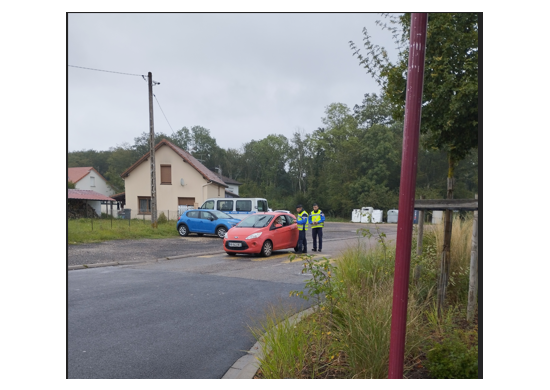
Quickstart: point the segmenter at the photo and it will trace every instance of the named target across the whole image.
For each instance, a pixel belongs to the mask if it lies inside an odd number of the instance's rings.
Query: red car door
[[[295,219],[293,215],[290,214],[285,216],[288,222],[288,240],[286,248],[292,248],[296,247],[297,242],[299,233],[298,234],[297,224]]]

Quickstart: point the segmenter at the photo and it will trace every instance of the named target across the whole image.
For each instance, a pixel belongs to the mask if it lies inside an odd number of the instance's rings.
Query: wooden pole
[[[444,229],[444,239],[441,257],[440,271],[439,275],[437,297],[437,313],[440,318],[442,314],[446,296],[446,291],[448,284],[450,273],[450,251],[452,235],[452,227],[453,211],[449,209],[445,210]],[[453,199],[453,193],[454,177],[447,177],[447,199]]]
[[[477,299],[478,279],[478,231],[477,227],[478,223],[478,210],[474,211],[474,215],[472,233],[471,251],[470,272],[469,291],[468,298],[467,315],[467,319],[470,323],[473,320],[474,316]],[[477,199],[478,195],[476,193],[475,198]]]
[[[420,256],[422,253],[423,231],[424,219],[424,210],[419,210],[418,221],[418,225],[417,248],[417,256]],[[419,284],[422,270],[422,266],[419,264],[417,264],[414,270],[413,278],[416,285],[418,286]],[[422,199],[422,194],[419,198]]]
[[[156,180],[155,157],[155,142],[154,129],[153,106],[152,79],[152,73],[148,71],[148,80],[149,102],[150,131],[150,156],[151,178],[151,223],[154,229],[157,227],[157,213],[156,190]]]
[[[421,255],[422,253],[423,232],[424,218],[424,210],[419,210],[418,223],[418,228],[417,249],[417,255]],[[422,199],[422,195],[421,194],[420,199]]]

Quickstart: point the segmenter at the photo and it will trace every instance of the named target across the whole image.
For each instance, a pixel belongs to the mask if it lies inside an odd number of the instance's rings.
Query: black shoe
[[[307,254],[307,251],[304,251],[303,254]]]
[[[296,254],[302,254],[302,252],[301,251],[297,251]]]
[[[314,252],[316,252],[318,250],[314,248],[314,249],[311,250]]]
[[[319,253],[320,252],[323,250],[319,249]]]

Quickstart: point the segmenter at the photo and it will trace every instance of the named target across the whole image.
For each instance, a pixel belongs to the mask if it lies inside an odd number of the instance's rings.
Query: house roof
[[[85,177],[89,172],[93,170],[95,173],[105,181],[107,181],[105,179],[95,168],[91,167],[71,167],[73,168],[68,168],[68,181],[69,181],[76,184],[79,181]]]
[[[230,184],[241,185],[243,184],[233,179],[227,177],[215,172],[212,172],[221,179],[227,184]]]
[[[125,201],[125,192],[124,192],[112,195],[110,196],[117,201]]]
[[[211,171],[207,168],[199,161],[189,153],[175,145],[165,139],[164,139],[155,146],[155,151],[157,151],[160,147],[164,146],[168,146],[170,148],[182,158],[184,162],[189,164],[202,175],[204,179],[226,187],[229,187],[224,181]],[[129,168],[124,172],[120,175],[123,178],[127,177],[130,173],[132,171],[149,158],[151,152],[148,152]]]
[[[90,190],[68,189],[68,199],[94,200],[105,201],[115,201],[115,199],[109,197],[98,193],[94,191]]]
[[[228,196],[235,198],[240,198],[240,196],[226,189],[225,191],[226,195],[230,195]]]

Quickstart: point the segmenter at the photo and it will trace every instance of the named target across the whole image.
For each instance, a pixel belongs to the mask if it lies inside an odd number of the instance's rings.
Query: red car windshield
[[[248,228],[252,227],[255,228],[259,228],[266,227],[272,220],[274,216],[272,215],[256,214],[248,217],[242,220],[236,227],[241,228]]]

